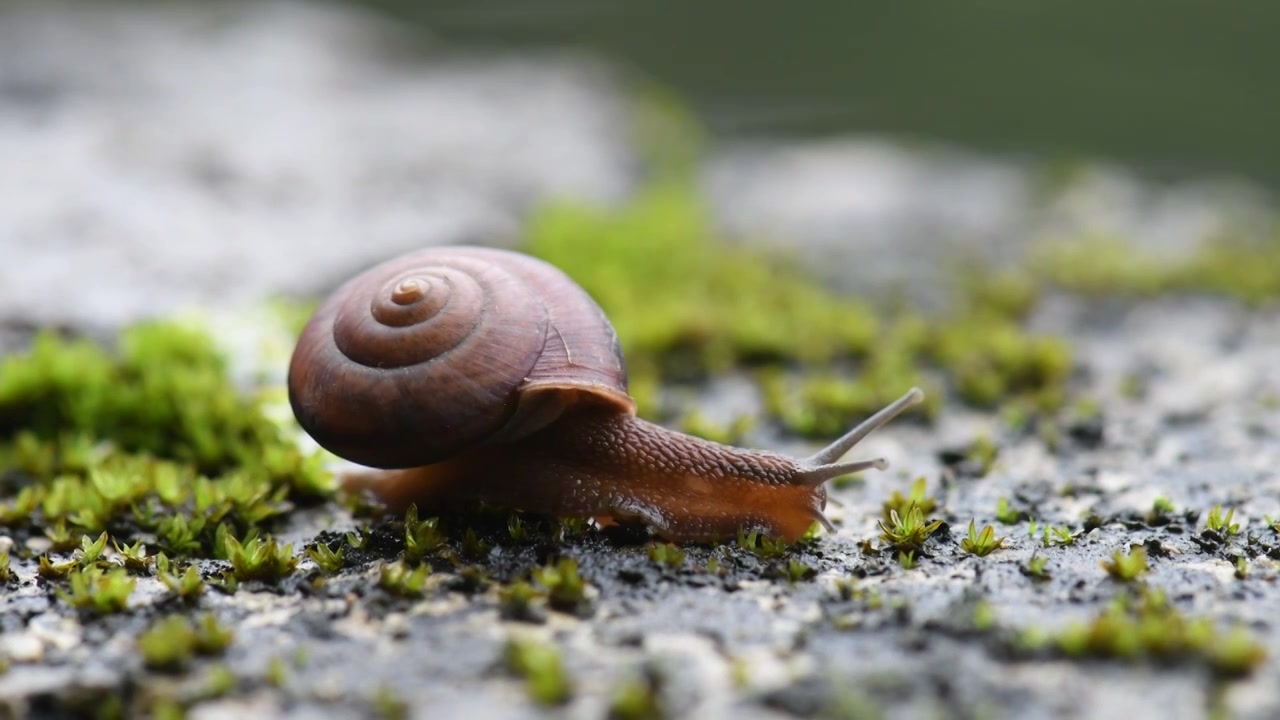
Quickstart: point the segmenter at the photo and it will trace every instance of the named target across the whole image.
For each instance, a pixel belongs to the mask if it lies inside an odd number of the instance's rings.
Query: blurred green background
[[[660,82],[688,101],[712,132],[719,134],[817,135],[850,131],[885,134],[904,140],[938,140],[984,150],[1039,157],[1113,159],[1156,177],[1226,174],[1246,176],[1275,187],[1280,183],[1280,3],[1199,3],[1188,0],[1032,3],[1021,0],[980,0],[964,3],[865,1],[788,3],[721,0],[504,0],[496,3],[471,0],[364,0],[367,4],[430,29],[435,42],[471,48],[586,48]]]

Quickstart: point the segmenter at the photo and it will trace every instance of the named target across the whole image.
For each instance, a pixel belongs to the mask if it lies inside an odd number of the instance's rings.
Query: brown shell
[[[431,464],[476,447],[523,437],[552,422],[567,406],[582,402],[608,405],[630,415],[635,405],[628,395],[625,368],[615,332],[593,300],[561,271],[542,261],[514,252],[476,247],[434,247],[381,263],[344,284],[321,305],[302,333],[291,360],[288,383],[291,406],[302,427],[323,447],[356,463],[387,469]]]

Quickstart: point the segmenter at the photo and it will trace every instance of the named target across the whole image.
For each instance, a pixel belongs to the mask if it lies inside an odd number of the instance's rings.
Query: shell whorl
[[[326,449],[357,463],[388,468],[430,464],[478,446],[527,434],[556,418],[562,404],[594,398],[628,411],[632,408],[616,336],[598,307],[581,289],[551,265],[517,253],[483,248],[439,247],[412,253],[376,266],[345,283],[322,304],[303,331],[290,364],[288,395],[301,426]]]

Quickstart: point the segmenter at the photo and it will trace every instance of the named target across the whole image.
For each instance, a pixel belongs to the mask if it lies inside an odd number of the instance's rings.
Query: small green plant
[[[1234,570],[1234,576],[1238,579],[1242,580],[1247,579],[1249,572],[1249,567],[1245,557],[1241,556],[1237,558]]]
[[[885,523],[892,522],[891,514],[896,511],[900,517],[905,516],[912,507],[918,507],[923,514],[927,515],[933,512],[937,505],[936,499],[928,496],[926,479],[922,476],[914,480],[907,496],[895,490],[889,499],[882,504],[882,516]]]
[[[785,540],[778,538],[772,538],[754,529],[749,531],[739,528],[736,541],[737,546],[763,559],[773,559],[781,557],[787,552],[788,546]]]
[[[204,593],[206,585],[195,565],[189,565],[183,574],[179,576],[172,573],[171,563],[167,556],[162,553],[156,557],[157,578],[175,595],[187,603],[192,603]]]
[[[1050,576],[1046,569],[1048,558],[1034,553],[1022,570],[1024,574],[1036,580],[1047,580]]]
[[[900,516],[896,509],[889,510],[889,523],[882,520],[878,521],[881,532],[880,538],[891,548],[900,551],[922,551],[927,538],[942,526],[942,520],[926,522],[923,510],[917,505],[909,508],[904,516]]]
[[[51,542],[50,550],[53,552],[67,552],[80,547],[80,541],[75,535],[67,526],[65,520],[59,519],[55,524],[46,527],[44,530],[46,536]]]
[[[518,640],[513,638],[508,640],[503,649],[503,662],[509,672],[524,679],[529,697],[539,704],[546,706],[563,705],[572,697],[572,686],[559,652],[555,647],[530,640]]]
[[[642,676],[624,681],[615,688],[611,696],[607,716],[608,720],[661,720],[667,716],[662,705],[661,695],[659,691],[657,673],[645,672]]]
[[[403,560],[382,565],[379,578],[379,587],[398,597],[415,598],[422,596],[427,578],[430,572],[430,566],[425,564],[410,568]]]
[[[9,583],[15,576],[11,568],[11,560],[9,551],[0,552],[0,583]]]
[[[108,535],[104,530],[95,541],[88,536],[82,536],[80,543],[80,556],[79,560],[81,567],[87,568],[95,565],[102,556],[105,551],[108,540]]]
[[[794,558],[790,558],[782,568],[780,575],[789,582],[793,584],[799,582],[809,580],[816,576],[816,571],[812,568],[804,563]]]
[[[122,569],[116,569],[106,572],[96,567],[88,567],[69,575],[69,591],[65,592],[59,587],[56,592],[63,601],[80,610],[106,614],[125,611],[129,600],[137,581]]]
[[[325,574],[333,574],[339,572],[345,565],[345,547],[341,547],[335,552],[325,543],[317,542],[308,549],[306,554]]]
[[[137,646],[148,669],[174,672],[184,669],[195,656],[195,635],[187,620],[180,615],[170,615],[152,625],[138,637]]]
[[[416,505],[411,505],[406,512],[404,521],[405,531],[405,542],[404,559],[411,564],[420,564],[426,556],[444,546],[446,538],[438,526],[438,518],[419,519]]]
[[[474,559],[480,559],[488,555],[491,548],[489,543],[481,539],[473,529],[469,528],[465,532],[460,547],[462,554],[466,557]]]
[[[975,520],[971,520],[968,527],[967,537],[961,541],[961,548],[967,553],[983,557],[998,549],[1003,548],[1004,538],[996,538],[993,526],[985,526],[980,532],[976,530]]]
[[[175,614],[166,617],[154,623],[138,637],[137,646],[148,669],[173,672],[179,671],[187,667],[196,655],[220,655],[233,640],[233,632],[222,627],[212,615],[206,615],[193,623],[184,616]]]
[[[512,541],[517,543],[526,541],[530,535],[529,531],[524,522],[522,516],[517,513],[513,513],[508,520],[508,533]]]
[[[1052,547],[1053,545],[1066,546],[1074,545],[1076,538],[1068,526],[1055,527],[1046,525],[1043,530],[1042,544],[1046,548]]]
[[[533,580],[547,592],[548,605],[554,609],[571,613],[581,613],[589,607],[586,582],[579,574],[577,561],[572,558],[565,557],[560,559],[557,563],[533,570]]]
[[[1133,582],[1147,570],[1147,552],[1142,546],[1133,546],[1127,554],[1122,554],[1120,550],[1115,551],[1110,561],[1102,561],[1101,566],[1112,578],[1122,582]]]
[[[1264,516],[1265,524],[1274,532],[1280,534],[1280,519],[1274,520],[1269,516]]]
[[[41,554],[39,557],[38,573],[41,578],[50,579],[60,579],[68,577],[78,566],[78,562],[74,560],[59,562],[53,562],[47,554]]]
[[[1234,508],[1229,509],[1225,515],[1222,514],[1222,506],[1218,505],[1208,512],[1206,523],[1208,529],[1224,535],[1228,537],[1236,535],[1240,532],[1239,524],[1232,522],[1234,514]]]
[[[226,535],[225,540],[227,558],[232,566],[232,573],[237,581],[243,582],[255,580],[270,583],[277,582],[296,570],[299,560],[293,553],[293,545],[280,546],[273,537],[265,541],[258,537],[254,537],[242,545],[234,536]]]
[[[994,465],[998,452],[998,448],[992,439],[985,434],[976,438],[966,451],[966,457],[976,463],[979,468],[979,476],[984,476],[988,474]]]
[[[541,622],[545,616],[534,602],[544,595],[528,583],[523,581],[517,581],[499,590],[499,608],[501,616],[507,619],[531,622]]]
[[[656,564],[674,569],[680,568],[684,564],[686,557],[686,552],[678,548],[676,545],[668,543],[651,545],[648,550],[649,559]]]
[[[142,572],[153,562],[154,558],[148,555],[147,549],[142,540],[138,540],[134,544],[121,546],[113,541],[116,552],[120,555],[126,569],[136,573]]]
[[[915,556],[915,551],[910,551],[906,552],[899,552],[897,556],[897,562],[903,570],[911,570],[918,566],[918,561]]]
[[[1023,511],[1014,509],[1011,507],[1007,499],[1002,497],[998,499],[997,503],[996,518],[1000,523],[1008,525],[1015,524],[1028,518],[1027,513]]]
[[[1159,591],[1141,590],[1136,597],[1121,596],[1090,622],[1070,626],[1057,635],[1043,641],[1068,657],[1096,657],[1132,660],[1151,659],[1204,662],[1217,674],[1231,678],[1246,675],[1265,661],[1266,650],[1240,627],[1223,633],[1207,619],[1192,620],[1177,611]]]

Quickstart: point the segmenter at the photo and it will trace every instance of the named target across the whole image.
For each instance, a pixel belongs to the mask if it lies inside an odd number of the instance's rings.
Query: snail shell
[[[403,468],[431,464],[474,448],[527,436],[548,425],[574,404],[600,404],[631,415],[636,407],[628,394],[625,366],[616,334],[597,304],[562,272],[545,262],[517,253],[488,248],[441,247],[422,250],[379,264],[342,285],[321,305],[300,336],[289,370],[289,400],[302,427],[323,447],[356,463],[381,468]]]

